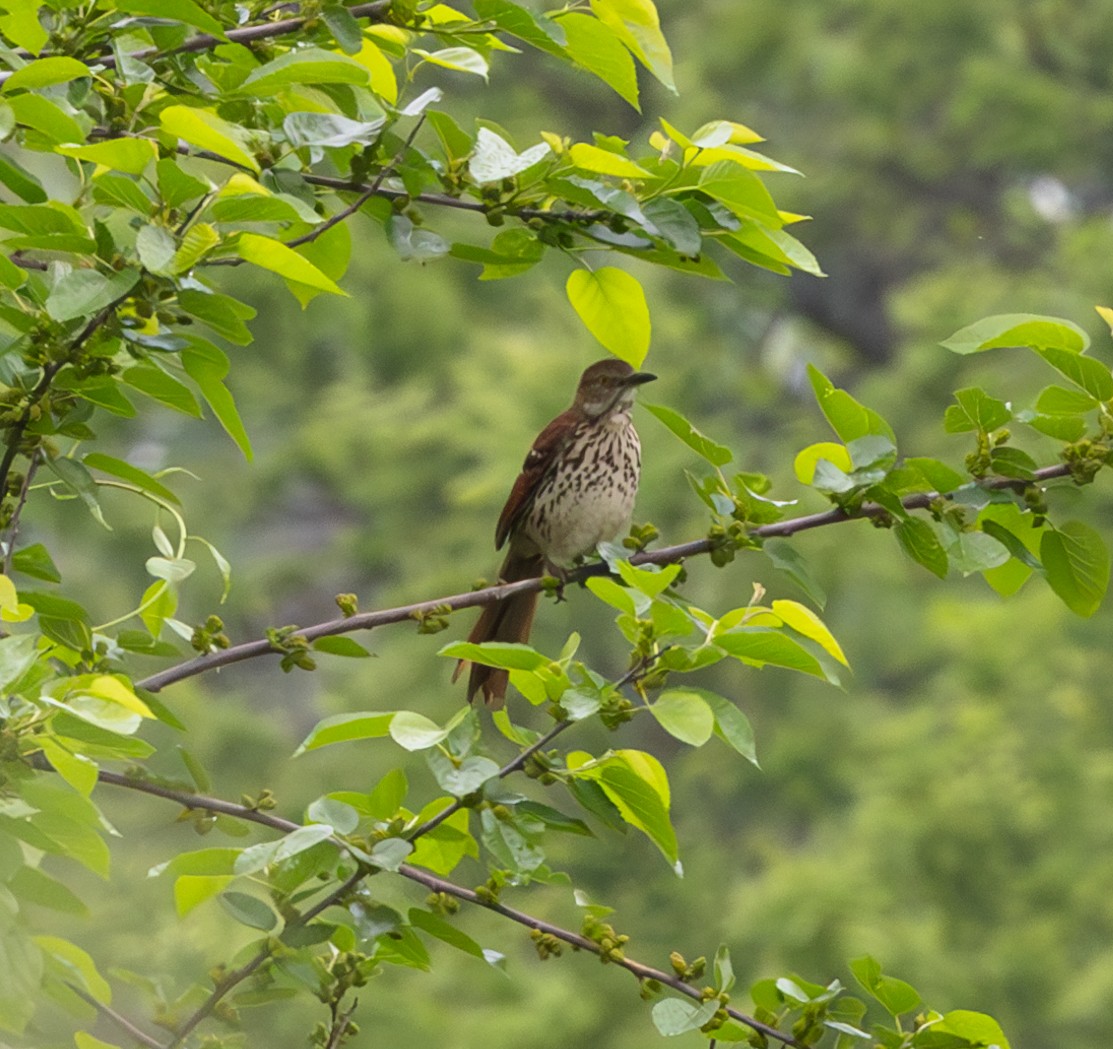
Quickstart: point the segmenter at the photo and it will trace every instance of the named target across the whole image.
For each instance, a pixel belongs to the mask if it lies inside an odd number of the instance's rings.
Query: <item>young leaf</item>
[[[334,743],[371,738],[379,738],[388,735],[391,722],[395,716],[395,712],[368,712],[343,714],[326,718],[319,722],[295,751],[296,755]]]
[[[643,405],[684,443],[704,459],[716,467],[720,467],[730,462],[733,457],[731,450],[707,437],[698,430],[680,413],[665,406],[647,404]]]
[[[1068,522],[1055,529],[1045,531],[1040,544],[1040,555],[1049,585],[1071,610],[1083,617],[1092,616],[1099,608],[1109,582],[1110,568],[1109,555],[1101,536],[1091,527],[1080,522]]]
[[[613,267],[604,267],[595,271],[576,269],[570,274],[566,286],[568,299],[587,328],[604,347],[636,369],[641,366],[649,349],[651,329],[650,315],[642,286],[631,274]]]
[[[1034,349],[1057,348],[1079,355],[1090,345],[1086,332],[1071,322],[1054,318],[1024,314],[1009,314],[986,318],[962,329],[943,342],[942,346],[958,354],[969,354],[994,348],[1027,346]]]
[[[260,174],[259,164],[246,148],[247,134],[243,129],[222,119],[213,111],[181,105],[171,105],[162,110],[159,116],[161,127],[167,134],[232,161]]]
[[[700,692],[683,688],[665,690],[650,707],[650,711],[662,728],[675,738],[694,747],[700,747],[710,739],[715,726],[715,716]]]
[[[889,424],[877,413],[861,405],[847,392],[837,388],[814,366],[808,365],[808,373],[818,404],[832,428],[844,444],[868,435],[878,435],[886,437],[895,444],[895,436]]]
[[[86,455],[83,461],[86,466],[129,481],[137,487],[175,505],[180,505],[180,501],[174,493],[145,471],[126,462],[100,452],[93,452]]]
[[[630,53],[623,45],[614,30],[596,18],[573,11],[568,13],[557,13],[554,20],[565,33],[567,52],[576,64],[597,76],[635,109],[640,111],[636,68]]]
[[[935,530],[929,522],[916,517],[895,522],[894,531],[902,550],[913,560],[922,565],[940,578],[945,578],[949,567],[947,555]]]

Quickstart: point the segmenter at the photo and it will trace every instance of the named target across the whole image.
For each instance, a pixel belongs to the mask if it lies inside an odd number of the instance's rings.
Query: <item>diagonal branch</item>
[[[147,1034],[120,1013],[95,998],[83,988],[72,982],[66,980],[66,985],[72,992],[91,1006],[100,1014],[112,1022],[137,1042],[149,1049],[166,1049],[161,1042]]]
[[[602,957],[604,952],[601,946],[589,938],[500,903],[483,899],[473,890],[462,887],[419,868],[404,863],[399,869],[399,874],[438,893],[443,893],[466,902],[487,908],[527,928],[545,933],[571,945],[574,949],[586,951]],[[639,981],[654,980],[701,1004],[705,999],[700,989],[682,980],[678,976],[627,958],[618,958],[608,955],[608,962],[631,972]],[[732,1018],[756,1031],[789,1047],[805,1049],[804,1043],[728,1005],[724,1009]]]
[[[542,590],[542,580],[533,578],[398,607],[361,613],[308,626],[296,632],[307,641],[417,619],[425,616],[491,604],[513,595]],[[283,651],[266,639],[259,639],[200,656],[158,672],[135,683],[140,687],[155,692],[177,682],[221,667],[268,654],[279,654]],[[878,504],[866,503],[856,511],[850,512],[837,508],[752,528],[749,535],[760,540],[793,536],[801,532],[849,521],[880,518],[890,512]],[[681,562],[690,557],[708,554],[720,544],[716,540],[705,538],[656,550],[637,553],[631,559],[631,563],[662,565]],[[931,491],[907,497],[902,502],[906,510],[923,510],[944,496]],[[1069,466],[1060,464],[1036,470],[1034,481],[1039,483],[1070,476]],[[589,577],[608,574],[608,567],[601,563],[580,567],[569,574],[569,582],[580,582]],[[986,488],[998,490],[1014,487],[1018,482],[1009,478],[998,478],[983,483]]]
[[[602,956],[603,948],[596,942],[580,934],[500,903],[483,899],[475,892],[408,864],[402,864],[397,873],[432,890],[493,911],[527,928],[539,930],[583,951]],[[155,795],[194,809],[206,809],[257,823],[285,833],[298,829],[300,825],[289,820],[220,799],[175,790],[117,774],[99,771],[98,781]],[[233,987],[259,968],[272,955],[268,946],[238,969],[228,974],[215,986],[208,999],[178,1029],[173,1040],[163,1049],[177,1049],[188,1035],[210,1014],[219,1002]],[[612,963],[630,972],[641,981],[654,980],[696,1001],[704,1000],[700,989],[682,980],[677,976],[630,959],[609,957]],[[287,923],[287,927],[304,925],[330,906],[344,898],[362,879],[379,870],[362,865],[337,888],[312,907]],[[791,1036],[727,1005],[726,1011],[735,1020],[766,1036],[794,1049],[806,1048]],[[333,839],[343,846],[341,839]]]

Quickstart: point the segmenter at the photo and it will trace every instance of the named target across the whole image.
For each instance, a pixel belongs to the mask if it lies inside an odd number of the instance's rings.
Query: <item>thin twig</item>
[[[298,630],[297,634],[309,641],[324,637],[370,629],[389,624],[411,621],[423,615],[488,605],[514,595],[541,590],[542,580],[533,578],[397,607],[363,613],[310,625]],[[137,682],[140,687],[155,692],[179,681],[225,666],[271,653],[280,654],[282,650],[266,639],[258,639],[200,656],[158,672]],[[867,503],[853,513],[837,508],[756,527],[748,534],[759,539],[789,537],[808,530],[850,521],[877,518],[890,512],[878,504]],[[716,540],[705,538],[634,555],[630,562],[635,565],[680,563],[689,557],[708,554],[719,545]],[[606,575],[610,569],[604,564],[591,564],[569,572],[569,582],[579,582],[593,576]],[[1035,472],[1033,482],[1040,483],[1069,476],[1069,466],[1062,464],[1043,468]],[[933,493],[922,493],[905,498],[902,503],[907,510],[925,509],[943,496]],[[985,482],[986,488],[999,490],[1016,486],[1015,479],[1001,478]]]
[[[76,995],[94,1008],[100,1014],[111,1021],[136,1041],[150,1049],[166,1049],[161,1042],[147,1034],[120,1013],[95,998],[80,986],[70,981],[66,981],[67,987]]]
[[[408,864],[402,864],[397,873],[432,890],[486,908],[530,929],[537,929],[579,949],[598,955],[603,953],[600,945],[582,935],[502,904],[482,899],[475,892]],[[205,809],[262,824],[287,833],[300,827],[291,821],[223,800],[162,787],[137,779],[100,771],[97,778],[102,782],[159,796],[191,808]],[[178,1049],[184,1040],[233,987],[259,968],[271,956],[269,948],[262,951],[238,969],[226,975],[214,988],[206,1002],[179,1027],[174,1038],[164,1049]],[[701,990],[674,975],[626,958],[612,958],[612,963],[632,973],[640,980],[655,980],[696,1001],[702,1001]],[[378,869],[361,866],[335,890],[311,908],[287,923],[287,927],[303,925],[340,900],[365,877]],[[726,1010],[732,1018],[793,1049],[804,1049],[803,1043],[727,1005]]]
[[[338,1015],[339,1002],[334,1003],[331,1008],[332,1018],[331,1031],[325,1049],[337,1049],[341,1043],[349,1026],[351,1018],[358,1007],[358,999],[353,999],[352,1003],[346,1011]]]
[[[412,144],[425,119],[425,113],[422,113],[407,137],[403,145],[394,158],[380,169],[374,182],[363,190],[354,202],[305,234],[283,242],[285,246],[292,249],[313,241],[355,213],[369,200],[378,194],[387,176],[404,157],[405,152]],[[230,257],[209,260],[204,264],[210,266],[220,265],[235,266],[245,263],[246,259],[239,257]]]
[[[4,576],[10,576],[12,568],[12,563],[18,536],[20,518],[27,501],[32,481],[41,460],[40,449],[36,448],[31,456],[23,482],[18,500],[8,524],[7,550],[4,557],[3,572]]]
[[[546,732],[500,769],[494,778],[503,779],[524,767],[529,758],[543,749],[553,740],[577,722],[566,719],[557,722]],[[458,799],[419,826],[407,839],[412,842],[431,831],[464,806],[463,799]],[[642,658],[615,683],[615,688],[620,689],[641,677],[644,673],[658,658],[659,653]]]
[[[189,38],[176,48],[165,51],[155,46],[130,53],[127,57],[142,61],[152,58],[214,49],[225,43],[249,44],[255,41],[297,32],[304,28],[309,20],[305,17],[296,17],[229,29],[222,39],[205,33]],[[346,9],[353,17],[381,20],[391,8],[391,0],[375,0],[373,2],[354,5]],[[117,57],[113,54],[102,54],[88,59],[86,63],[107,68],[117,68]],[[0,72],[0,83],[4,82],[14,74],[15,70]],[[20,57],[30,61],[37,57],[25,52],[19,52]],[[38,58],[50,58],[53,54],[45,53]]]

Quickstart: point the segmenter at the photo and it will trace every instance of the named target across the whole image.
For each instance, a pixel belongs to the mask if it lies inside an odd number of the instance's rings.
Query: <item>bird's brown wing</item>
[[[496,530],[496,549],[500,549],[531,506],[541,482],[553,467],[560,453],[576,428],[578,416],[570,409],[553,419],[538,436],[526,458],[521,471],[516,479],[499,519]]]

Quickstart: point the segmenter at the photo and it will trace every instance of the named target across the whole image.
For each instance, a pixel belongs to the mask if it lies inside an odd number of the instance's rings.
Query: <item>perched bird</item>
[[[535,440],[500,516],[496,530],[496,550],[509,542],[508,553],[499,574],[504,583],[542,576],[548,566],[566,566],[595,548],[598,543],[620,538],[630,526],[640,471],[640,443],[630,415],[638,386],[657,378],[616,359],[606,359],[592,365],[582,373],[572,406],[549,423]],[[527,643],[537,601],[537,592],[528,592],[486,606],[467,640]],[[508,671],[471,663],[467,694],[469,703],[479,691],[490,706],[502,706],[508,682]],[[454,674],[455,680],[470,661],[460,660]]]

